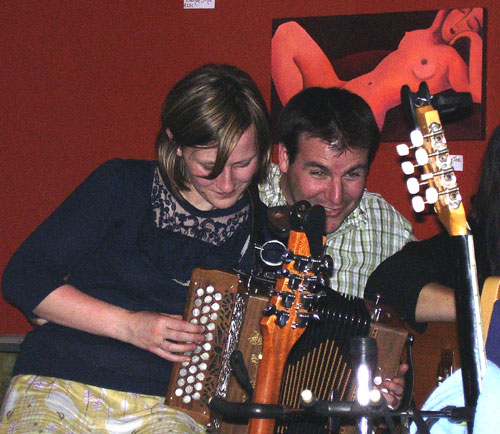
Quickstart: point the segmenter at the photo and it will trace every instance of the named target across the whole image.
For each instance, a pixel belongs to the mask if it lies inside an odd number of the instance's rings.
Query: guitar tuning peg
[[[411,177],[406,182],[409,193],[413,195],[418,193],[420,189],[420,184],[417,178],[413,177]]]
[[[278,278],[281,277],[285,277],[285,278],[290,276],[291,274],[289,270],[285,268],[283,268],[276,271],[275,274]]]
[[[288,309],[292,306],[296,298],[294,293],[293,292],[281,291],[278,295],[280,299],[281,305],[287,309]]]
[[[264,316],[271,316],[275,314],[276,312],[276,307],[273,305],[268,305],[263,309],[262,314]]]
[[[425,190],[427,191],[425,192],[426,196],[426,202],[429,204],[433,204],[437,202],[439,194],[437,189],[433,187],[431,187]]]
[[[333,271],[333,260],[331,256],[329,255],[324,255],[321,260],[321,265],[320,263],[319,271],[328,275],[331,275]]]
[[[415,153],[415,158],[419,166],[423,166],[427,164],[429,160],[429,155],[425,149],[423,148],[419,148]]]
[[[425,203],[422,197],[418,196],[414,196],[412,199],[412,206],[415,212],[418,213],[424,211],[425,207]]]
[[[290,316],[289,312],[282,310],[276,310],[275,314],[276,316],[276,324],[281,328],[283,328],[287,323],[290,318]]]
[[[410,141],[411,139],[412,146],[408,146],[407,144],[402,143],[396,146],[396,150],[399,156],[403,157],[409,155],[410,149],[420,148],[423,144],[423,137],[420,131],[419,130],[415,130],[411,133],[410,137]]]
[[[460,192],[459,194],[458,188],[456,188],[450,190],[446,192],[446,200],[445,198],[446,203],[449,207],[453,209],[457,209],[460,205],[462,201],[462,199]]]
[[[437,202],[439,194],[435,188],[431,187],[426,190],[426,201],[420,196],[414,196],[412,199],[412,206],[415,212],[419,213],[425,210],[425,204],[433,204]]]
[[[424,138],[420,130],[418,129],[414,129],[410,134],[410,138],[411,142],[414,147],[420,147],[423,145],[424,139]]]
[[[415,156],[417,164],[414,164],[410,161],[404,161],[401,165],[402,171],[407,175],[412,175],[415,171],[415,167],[425,166],[429,160],[429,155],[424,148],[420,148],[415,152]]]
[[[282,259],[283,263],[290,263],[295,258],[294,255],[293,251],[289,250],[285,250],[282,255]]]
[[[315,312],[301,312],[299,313],[298,313],[296,322],[294,325],[294,327],[304,328],[308,325],[311,320],[314,321],[320,321],[321,317],[319,313]]]
[[[407,188],[410,194],[416,194],[420,191],[420,186],[427,185],[429,184],[429,179],[433,178],[434,174],[430,173],[425,173],[421,175],[420,180],[420,181],[416,178],[414,177],[408,178],[407,182]]]
[[[409,175],[413,174],[415,170],[416,165],[415,165],[410,161],[406,161],[401,164],[401,167],[404,174]]]
[[[409,146],[403,143],[396,146],[396,150],[399,156],[405,156],[409,155]]]

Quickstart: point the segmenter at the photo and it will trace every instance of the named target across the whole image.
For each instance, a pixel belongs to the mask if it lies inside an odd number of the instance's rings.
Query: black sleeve
[[[418,331],[422,331],[423,327],[415,323],[415,310],[420,292],[426,284],[434,282],[449,286],[453,285],[454,276],[452,254],[447,233],[442,233],[424,241],[416,241],[406,244],[403,249],[388,258],[379,265],[369,278],[365,290],[365,298],[375,300],[377,295],[381,295],[381,303],[396,308],[406,321]]]

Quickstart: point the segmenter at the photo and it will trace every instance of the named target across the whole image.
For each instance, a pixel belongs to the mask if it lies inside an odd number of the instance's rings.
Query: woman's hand
[[[132,344],[149,351],[161,357],[174,362],[188,361],[189,357],[183,354],[195,350],[196,344],[205,341],[203,326],[195,325],[183,320],[180,315],[169,315],[143,311],[141,312],[131,312],[128,330],[127,329],[128,336],[122,339]]]
[[[195,344],[204,341],[203,327],[182,320],[179,316],[145,311],[133,312],[92,297],[69,285],[65,284],[52,291],[33,311],[35,325],[42,325],[48,321],[97,335],[113,338],[152,352],[165,359],[172,361],[186,361],[190,359],[182,353],[194,350]]]

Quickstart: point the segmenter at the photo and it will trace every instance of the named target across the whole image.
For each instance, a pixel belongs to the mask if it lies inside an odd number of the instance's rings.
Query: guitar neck
[[[454,250],[457,254],[457,262],[459,273],[456,280],[455,289],[456,309],[461,360],[465,403],[468,406],[475,407],[481,388],[481,380],[484,374],[486,366],[486,359],[482,321],[479,302],[479,292],[472,235],[460,235],[451,237]]]
[[[305,329],[299,329],[292,335],[288,335],[286,339],[277,338],[278,334],[274,330],[277,326],[274,317],[263,318],[265,319],[261,323],[263,334],[263,344],[262,357],[263,363],[259,366],[253,398],[253,402],[265,404],[277,404],[279,400],[280,387],[287,358],[291,349]],[[270,434],[274,433],[275,419],[251,419],[249,426],[249,433],[254,434]]]
[[[304,332],[311,315],[306,308],[306,297],[313,295],[309,292],[311,280],[322,267],[316,258],[312,258],[310,245],[319,247],[320,252],[324,242],[323,233],[325,214],[323,207],[312,207],[308,204],[299,202],[295,206],[291,218],[296,224],[300,221],[304,223],[303,231],[292,229],[289,236],[288,246],[289,250],[281,272],[278,276],[276,287],[269,304],[263,314],[261,325],[263,342],[262,359],[258,369],[255,388],[253,396],[253,402],[261,404],[278,404],[280,393],[280,388],[286,361],[293,346]],[[275,419],[250,419],[249,434],[272,434],[274,430]],[[314,228],[308,228],[311,223]]]
[[[422,81],[417,92],[413,93],[407,85],[402,88],[402,98],[417,128],[412,132],[412,148],[403,146],[398,149],[400,156],[408,155],[410,149],[415,149],[416,165],[403,163],[402,167],[406,174],[413,174],[413,167],[419,167],[420,176],[410,179],[408,184],[411,194],[417,194],[424,185],[426,202],[420,195],[413,197],[412,201],[416,212],[422,212],[426,203],[433,204],[439,219],[447,230],[454,245],[451,254],[456,254],[457,279],[455,285],[457,324],[462,371],[465,403],[469,407],[474,409],[481,389],[481,382],[485,371],[486,361],[473,240],[468,227],[465,212],[438,111],[431,104],[432,97],[426,83]],[[472,432],[472,421],[468,425],[468,432]]]

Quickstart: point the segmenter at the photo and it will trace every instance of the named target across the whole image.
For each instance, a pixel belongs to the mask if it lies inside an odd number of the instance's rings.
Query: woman
[[[204,340],[203,328],[181,320],[191,273],[195,266],[223,269],[250,268],[251,262],[248,249],[253,209],[247,186],[264,177],[270,154],[270,136],[265,103],[254,81],[243,71],[229,65],[206,65],[192,72],[175,85],[167,96],[162,109],[161,126],[156,142],[158,161],[114,160],[107,162],[90,175],[42,225],[28,238],[14,255],[5,271],[2,284],[5,297],[39,324],[26,338],[16,364],[13,379],[3,405],[0,432],[202,432],[203,428],[187,416],[163,405],[172,362],[189,360],[184,354]]]

